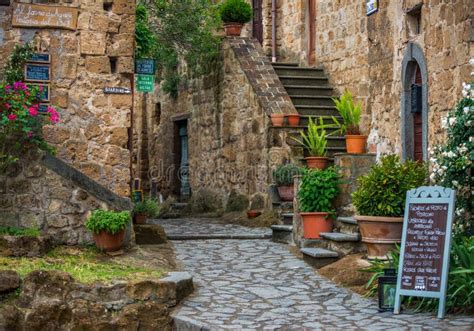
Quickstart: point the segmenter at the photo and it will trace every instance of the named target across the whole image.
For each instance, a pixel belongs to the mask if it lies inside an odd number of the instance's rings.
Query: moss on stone
[[[206,189],[201,189],[193,194],[188,204],[187,211],[196,214],[216,212],[222,210],[223,206],[222,200],[220,196],[216,192]]]
[[[228,200],[226,208],[226,212],[244,211],[248,208],[249,204],[249,202],[248,198],[244,195],[237,193],[234,189],[230,194]]]

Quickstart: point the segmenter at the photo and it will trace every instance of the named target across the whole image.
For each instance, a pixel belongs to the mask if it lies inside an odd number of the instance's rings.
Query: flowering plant
[[[39,111],[39,97],[43,91],[37,87],[29,87],[25,84],[21,82],[16,82],[12,85],[0,84],[0,173],[4,173],[10,165],[16,162],[23,153],[29,148],[35,146],[47,151],[52,152],[52,148],[44,141],[42,134],[42,127],[46,122],[55,123],[59,122],[59,114],[54,108],[48,107],[44,117]]]
[[[434,148],[430,151],[431,155],[430,160],[432,167],[431,181],[442,186],[451,188],[457,190],[456,213],[456,223],[455,232],[459,234],[464,233],[474,234],[474,225],[471,221],[474,198],[473,171],[474,149],[474,91],[472,85],[463,83],[463,97],[458,103],[455,109],[449,113],[447,117],[442,119],[442,127],[447,130],[447,140],[445,144]]]

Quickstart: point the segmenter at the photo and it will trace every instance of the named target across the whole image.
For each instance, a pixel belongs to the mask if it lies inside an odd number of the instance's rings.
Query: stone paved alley
[[[178,260],[183,263],[184,268],[193,275],[196,286],[196,292],[185,301],[175,313],[174,320],[178,330],[321,330],[362,329],[379,330],[408,329],[412,330],[433,329],[472,330],[474,326],[474,317],[451,316],[441,321],[435,318],[433,314],[404,314],[397,316],[387,313],[378,313],[376,302],[339,287],[322,277],[311,267],[293,255],[285,245],[274,243],[266,239],[248,240],[237,240],[212,239],[208,240],[186,240],[174,241]],[[165,228],[172,228],[171,222],[180,222],[180,226],[187,233],[192,233],[193,227],[202,224],[202,220],[164,220]],[[222,234],[223,229],[216,223],[209,227]]]

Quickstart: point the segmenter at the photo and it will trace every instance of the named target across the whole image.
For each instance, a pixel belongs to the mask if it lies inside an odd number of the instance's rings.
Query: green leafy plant
[[[88,230],[94,233],[98,234],[102,231],[105,231],[111,234],[116,234],[123,230],[127,227],[131,220],[129,211],[116,212],[114,211],[108,211],[99,209],[94,211],[90,217],[86,221],[85,225]]]
[[[330,125],[324,123],[323,117],[319,117],[319,125],[314,122],[312,118],[309,118],[308,127],[307,133],[300,131],[301,139],[293,137],[291,138],[301,145],[308,149],[310,156],[317,157],[323,157],[326,155],[327,141],[327,135],[326,128],[330,127]]]
[[[141,202],[135,203],[133,211],[134,214],[141,214],[145,215],[150,218],[154,218],[159,214],[160,210],[158,203],[156,200],[148,198],[143,198],[145,199]]]
[[[308,169],[303,176],[300,189],[298,193],[298,197],[300,204],[300,210],[303,212],[325,212],[332,213],[334,210],[333,205],[333,201],[337,196],[339,192],[339,185],[341,181],[341,177],[334,167],[322,170],[316,169]]]
[[[22,228],[14,227],[6,226],[8,227],[0,226],[0,235],[17,236],[21,236],[36,237],[40,235],[40,233],[39,229],[35,228]]]
[[[250,21],[252,17],[252,8],[250,4],[243,0],[225,0],[221,5],[219,9],[221,18],[223,22],[228,23],[240,23],[244,24]]]
[[[7,84],[12,84],[16,82],[24,81],[24,66],[26,63],[32,56],[34,52],[33,48],[31,47],[29,43],[24,44],[19,44],[15,45],[12,53],[8,59],[2,73],[3,77],[3,81]]]
[[[378,278],[384,275],[384,269],[393,269],[397,270],[399,266],[400,248],[397,244],[395,251],[390,251],[387,255],[388,260],[381,260],[379,259],[369,260],[370,266],[369,268],[363,269],[360,271],[369,273],[373,274],[365,286],[368,291],[364,294],[368,297],[376,296],[378,289]]]
[[[273,173],[273,177],[277,186],[288,186],[293,185],[294,180],[293,177],[297,175],[299,175],[303,173],[303,169],[293,164],[289,163],[286,164],[278,166]]]
[[[399,217],[404,215],[406,192],[412,189],[426,184],[427,180],[427,168],[424,164],[412,161],[401,162],[399,157],[395,155],[388,155],[381,158],[379,163],[373,166],[368,174],[358,178],[358,188],[352,195],[353,203],[356,208],[359,215],[374,216]]]
[[[336,108],[343,120],[342,125],[338,122],[336,123],[340,125],[339,133],[343,134],[356,135],[360,135],[360,130],[359,126],[361,118],[362,110],[362,106],[361,102],[354,104],[353,97],[351,93],[347,89],[340,98],[332,98],[335,104]]]

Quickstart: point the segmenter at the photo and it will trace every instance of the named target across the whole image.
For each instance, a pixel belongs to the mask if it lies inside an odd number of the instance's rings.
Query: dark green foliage
[[[293,177],[297,175],[299,175],[303,173],[303,169],[293,164],[289,163],[288,164],[280,165],[277,168],[273,173],[273,177],[276,184],[276,185],[281,186],[286,186],[293,185],[294,180]]]
[[[14,49],[7,62],[4,68],[2,73],[3,77],[3,81],[7,84],[12,84],[15,82],[19,82],[24,81],[24,66],[27,61],[31,58],[34,52],[32,47],[27,43],[23,45],[19,44],[15,45]]]
[[[112,211],[107,211],[99,209],[100,210],[95,210],[92,214],[87,220],[85,224],[86,228],[90,231],[97,234],[101,232],[101,231],[105,231],[111,234],[116,234],[125,229],[130,222],[130,213],[127,211],[118,212]]]
[[[384,275],[384,269],[393,269],[397,270],[399,266],[400,248],[401,247],[397,246],[395,251],[390,251],[387,255],[388,261],[378,260],[380,259],[368,260],[371,265],[369,268],[363,269],[360,271],[371,273],[373,274],[369,280],[366,285],[367,292],[366,295],[371,297],[377,295],[378,285],[378,277]]]
[[[144,198],[143,202],[141,202],[135,203],[133,211],[134,214],[141,214],[145,215],[150,218],[155,218],[158,214],[160,210],[159,206],[157,201],[149,198]]]
[[[192,213],[204,213],[217,212],[222,211],[223,207],[223,203],[221,197],[216,193],[210,190],[206,189],[201,189],[193,194],[188,204],[188,211]]]
[[[389,155],[383,157],[378,164],[374,165],[368,174],[359,178],[357,191],[352,194],[353,203],[356,208],[359,215],[374,216],[400,217],[404,215],[406,192],[411,189],[424,185],[427,181],[427,169],[425,165],[417,162],[412,161],[400,162],[399,156],[393,155]]]
[[[0,235],[17,236],[23,236],[36,237],[40,235],[40,231],[36,228],[22,228],[7,226],[8,227],[0,226]]]
[[[223,22],[228,23],[246,23],[250,21],[252,17],[252,9],[251,5],[244,0],[225,0],[221,5],[219,9],[221,18]]]
[[[149,20],[149,16],[147,8],[142,4],[138,4],[136,8],[136,16],[135,35],[136,45],[135,54],[136,58],[145,58],[152,57],[156,51],[157,43],[157,39],[155,35],[150,28]]]
[[[332,213],[334,210],[333,205],[333,201],[337,196],[339,192],[338,184],[341,182],[341,175],[333,168],[328,168],[324,170],[312,169],[308,169],[303,176],[301,186],[298,195],[300,206],[300,210],[303,212],[328,212]]]
[[[249,201],[247,197],[244,195],[240,194],[233,190],[230,195],[226,206],[226,211],[229,212],[239,211],[243,211],[247,209],[249,205]]]

